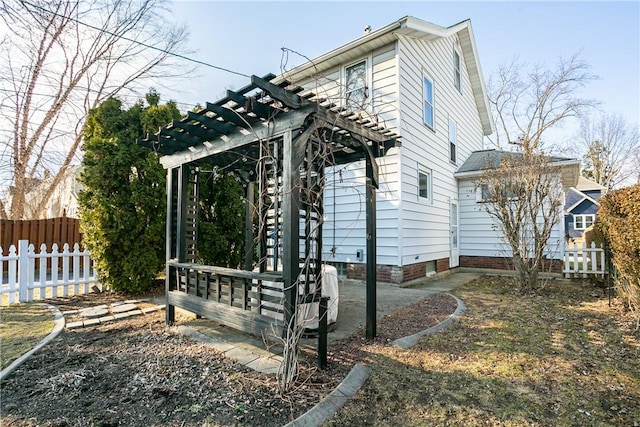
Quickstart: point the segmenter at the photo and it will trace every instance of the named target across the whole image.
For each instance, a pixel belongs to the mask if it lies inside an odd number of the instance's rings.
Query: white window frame
[[[364,96],[362,104],[354,103],[353,105],[355,108],[351,111],[358,111],[365,110],[368,102],[369,96],[368,92],[370,87],[369,80],[370,79],[368,66],[369,62],[368,58],[365,57],[344,66],[343,71],[344,91],[343,106],[349,110],[350,104],[348,98],[349,94],[358,90],[362,90]],[[348,70],[364,63],[364,86],[359,87],[349,90],[348,86],[349,82],[348,79],[349,77]]]
[[[584,230],[592,226],[595,221],[595,214],[575,214],[573,215],[574,219],[574,229],[577,230]],[[588,219],[590,219],[590,223],[591,224],[587,225],[588,221]],[[580,222],[580,226],[578,226],[578,222]]]
[[[455,88],[461,93],[461,56],[457,49],[454,46],[453,53],[453,83]]]
[[[494,198],[489,194],[489,185],[485,183],[486,184],[476,184],[476,202],[480,203],[493,202]],[[519,200],[517,196],[510,196],[507,198],[511,201]]]
[[[431,203],[433,200],[433,174],[432,170],[422,165],[418,164],[417,171],[417,194],[419,199],[425,200]],[[426,178],[426,186],[423,186],[421,182],[421,175]],[[423,189],[426,193],[426,195],[423,195]]]
[[[434,79],[427,74],[423,72],[422,79],[422,88],[423,110],[423,121],[426,126],[431,130],[435,131],[435,118],[436,114],[435,109],[435,86]],[[427,87],[427,81],[431,88],[431,99],[427,99],[427,95],[426,91]],[[427,116],[427,104],[430,108],[431,114],[431,124],[428,123]]]
[[[449,120],[449,135],[448,139],[449,143],[449,159],[452,164],[457,165],[457,123],[453,120]]]

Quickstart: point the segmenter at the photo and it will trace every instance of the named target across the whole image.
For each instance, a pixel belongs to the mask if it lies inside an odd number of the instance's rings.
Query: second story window
[[[453,55],[454,77],[454,85],[458,91],[461,91],[461,63],[460,56],[456,50],[454,49]]]
[[[345,85],[346,89],[345,96],[345,105],[348,110],[355,111],[364,109],[367,96],[367,77],[366,60],[361,61],[345,68]]]
[[[456,122],[450,120],[449,125],[449,147],[450,161],[455,164],[457,163],[457,155],[456,151],[457,147],[457,127]]]
[[[432,80],[428,76],[423,76],[423,104],[424,106],[423,117],[424,122],[430,129],[435,130],[435,124],[434,119],[435,115],[434,100],[434,88]]]

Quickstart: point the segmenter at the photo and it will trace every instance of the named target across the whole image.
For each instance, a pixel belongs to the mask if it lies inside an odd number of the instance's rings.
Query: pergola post
[[[283,134],[283,187],[282,191],[283,205],[282,213],[283,217],[283,271],[285,303],[284,308],[285,329],[294,329],[296,322],[296,306],[298,291],[298,279],[300,270],[299,261],[299,237],[300,229],[299,206],[301,181],[299,169],[296,159],[300,157],[296,150],[297,144],[293,144],[291,130]]]
[[[366,339],[374,339],[376,335],[376,304],[377,300],[376,291],[377,274],[376,269],[376,192],[373,164],[373,159],[369,156],[365,156],[366,168],[366,252]]]
[[[166,250],[166,261],[174,258],[176,251],[176,237],[175,233],[173,212],[174,202],[176,200],[178,168],[168,168],[166,180],[166,221],[165,228]],[[167,261],[165,269],[165,296],[167,297],[165,313],[165,320],[167,325],[171,325],[175,320],[175,306],[168,303],[168,298],[169,292],[175,288],[175,279],[171,273],[169,264]]]
[[[244,269],[251,272],[253,265],[253,257],[254,243],[253,229],[254,207],[255,194],[254,192],[255,186],[254,182],[247,178],[246,184],[245,199],[246,204],[245,219],[245,246]]]
[[[189,194],[188,189],[190,168],[189,164],[184,164],[179,167],[178,174],[178,184],[177,182],[178,192],[177,214],[176,223],[176,252],[175,257],[178,262],[186,262],[186,234],[187,216],[188,200]]]

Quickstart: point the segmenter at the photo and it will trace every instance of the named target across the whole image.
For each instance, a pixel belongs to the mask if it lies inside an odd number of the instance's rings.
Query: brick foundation
[[[376,273],[378,281],[382,282],[398,284],[404,283],[409,281],[426,277],[427,261],[418,263],[407,265],[401,267],[388,265],[377,265]],[[355,264],[347,264],[346,275],[348,279],[359,280],[366,280],[366,264]],[[449,269],[449,258],[436,260],[436,272],[438,273]]]
[[[426,277],[427,262],[421,262],[413,264],[407,265],[401,267],[389,265],[377,265],[377,280],[381,282],[399,284]],[[459,267],[487,269],[512,270],[512,263],[510,258],[500,257],[460,256],[459,261]],[[349,279],[366,281],[366,264],[360,263],[351,263],[346,265],[346,277]],[[544,267],[544,271],[549,271],[550,262],[552,267],[551,272],[556,273],[561,273],[563,266],[561,260],[545,260]],[[449,258],[436,259],[436,273],[440,273],[450,269]]]

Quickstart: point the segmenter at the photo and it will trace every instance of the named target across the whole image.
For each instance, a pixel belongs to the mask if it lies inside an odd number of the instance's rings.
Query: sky
[[[517,57],[520,61],[553,69],[561,58],[568,58],[576,53],[591,66],[591,71],[599,79],[588,84],[583,96],[600,100],[599,111],[620,114],[631,124],[640,123],[640,2],[587,2],[583,1],[557,2],[548,1],[528,2],[513,1],[507,2],[416,1],[406,2],[377,1],[373,2],[355,1],[292,2],[282,1],[189,1],[179,0],[172,3],[172,18],[189,29],[188,57],[247,75],[279,74],[283,64],[283,46],[309,58],[314,58],[360,37],[368,24],[374,31],[407,15],[445,27],[470,18],[485,81],[501,66]],[[203,66],[198,68],[196,74],[172,89],[159,88],[163,98],[176,100],[182,110],[221,98],[227,88],[239,89],[249,83],[249,78]],[[569,123],[556,137],[566,142],[577,130],[576,123]],[[286,65],[287,70],[306,61],[304,57],[289,53]]]

